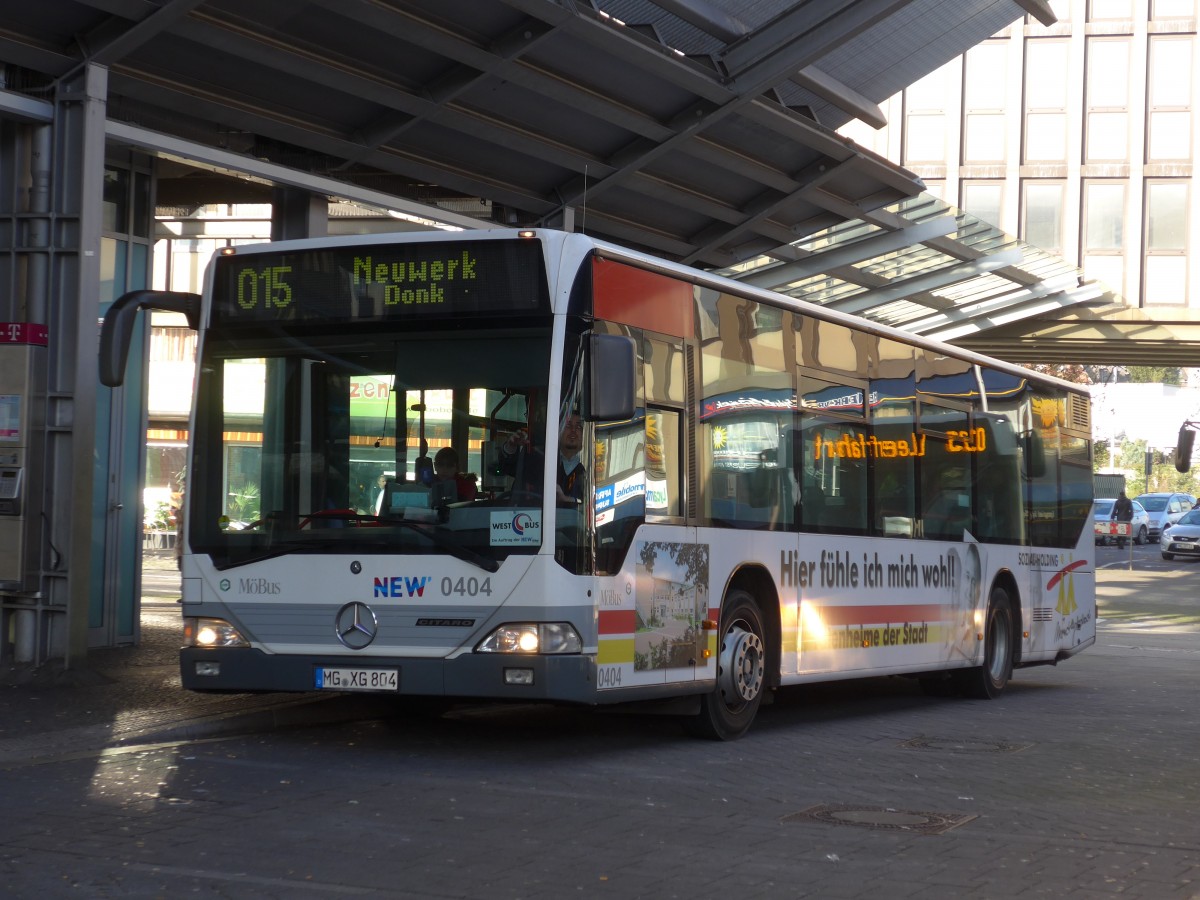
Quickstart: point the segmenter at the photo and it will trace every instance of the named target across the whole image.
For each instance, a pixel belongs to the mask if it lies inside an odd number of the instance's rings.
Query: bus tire
[[[722,607],[720,632],[716,658],[717,682],[714,690],[702,698],[700,711],[688,724],[689,731],[696,735],[716,740],[734,740],[744,735],[752,723],[763,698],[767,683],[765,629],[761,611],[750,592],[734,588],[728,594]]]
[[[994,699],[1003,693],[1012,675],[1015,648],[1012,606],[1007,591],[1000,587],[994,587],[991,593],[985,622],[984,639],[984,658],[983,665],[962,671],[963,693],[968,697],[979,699]]]

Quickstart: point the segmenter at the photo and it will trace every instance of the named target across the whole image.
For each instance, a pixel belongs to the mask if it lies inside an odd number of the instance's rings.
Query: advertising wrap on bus
[[[1023,588],[1032,599],[1029,645],[1062,644],[1079,649],[1095,639],[1095,617],[1085,601],[1093,585],[1085,561],[1071,553],[1035,553],[982,544],[967,536],[962,543],[950,546],[927,544],[881,553],[876,542],[808,539],[799,543],[776,537],[777,555],[772,567],[781,595],[781,668],[783,676],[827,677],[842,672],[887,669],[930,669],[976,660],[986,601],[984,592],[1000,570],[1028,572]],[[711,542],[638,541],[635,545],[636,566],[626,590],[604,591],[600,614],[601,689],[691,680],[701,659],[716,654],[715,636],[703,624],[720,614],[712,599],[713,573],[733,570],[745,562],[738,551],[723,550],[720,533],[700,531]]]

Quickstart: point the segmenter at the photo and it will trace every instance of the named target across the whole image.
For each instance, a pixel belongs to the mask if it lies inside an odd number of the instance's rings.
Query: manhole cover
[[[1016,753],[1028,748],[1031,744],[1015,744],[999,741],[929,737],[920,737],[903,742],[900,746],[904,749],[967,753]]]
[[[940,834],[974,819],[976,815],[905,810],[891,808],[842,805],[819,805],[782,817],[781,822],[813,821],[829,824],[858,826],[879,830],[902,831],[921,834]]]

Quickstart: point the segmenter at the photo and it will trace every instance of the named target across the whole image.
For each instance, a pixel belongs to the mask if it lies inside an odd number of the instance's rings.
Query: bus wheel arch
[[[1025,630],[1021,610],[1020,592],[1014,575],[1009,569],[1004,569],[997,573],[993,586],[993,591],[997,586],[1004,590],[1007,596],[1011,612],[1012,642],[1012,665],[1014,669],[1020,667],[1022,656],[1022,636]]]
[[[1014,606],[1015,594],[1013,586],[998,578],[992,585],[983,625],[983,659],[980,666],[960,671],[961,685],[966,696],[977,699],[994,699],[1002,694],[1010,681],[1018,655],[1019,615]]]
[[[756,567],[749,567],[740,571],[730,580],[721,604],[715,664],[717,677],[715,688],[702,697],[700,712],[688,722],[688,730],[697,735],[718,740],[734,740],[744,735],[752,723],[767,691],[779,683],[779,626],[778,601],[774,586],[766,572]]]

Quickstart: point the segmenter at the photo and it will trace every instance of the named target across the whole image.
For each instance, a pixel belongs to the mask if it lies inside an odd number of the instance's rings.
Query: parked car
[[[1095,500],[1093,511],[1094,524],[1096,531],[1095,539],[1097,544],[1106,544],[1114,542],[1118,539],[1107,531],[1111,520],[1115,498],[1100,498]],[[1133,517],[1131,521],[1131,532],[1134,542],[1139,545],[1146,543],[1150,540],[1149,535],[1150,516],[1139,501],[1132,501],[1133,511]]]
[[[1172,560],[1176,555],[1200,557],[1200,509],[1193,509],[1182,516],[1178,522],[1164,529],[1160,539],[1160,548],[1163,559]]]
[[[1179,521],[1183,515],[1195,506],[1195,498],[1188,494],[1167,492],[1143,493],[1134,499],[1142,504],[1150,516],[1149,531],[1150,537],[1157,540],[1166,527]]]

